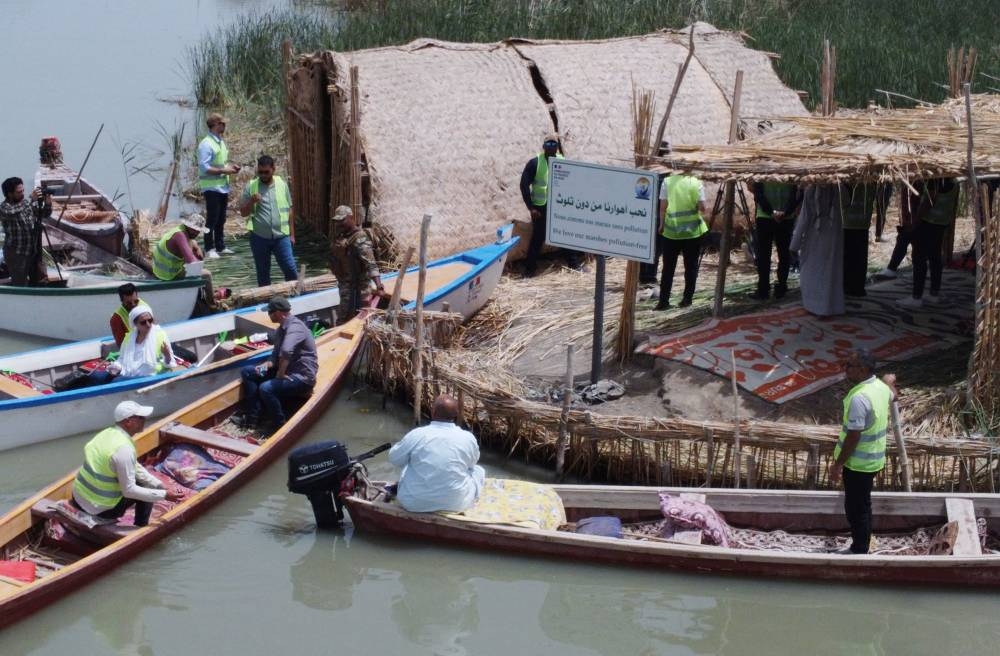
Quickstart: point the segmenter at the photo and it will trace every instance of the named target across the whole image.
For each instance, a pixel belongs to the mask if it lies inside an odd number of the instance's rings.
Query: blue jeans
[[[271,284],[270,270],[271,266],[271,255],[274,255],[286,281],[298,280],[297,269],[292,250],[291,240],[287,236],[276,239],[268,239],[251,233],[250,242],[251,252],[255,263],[257,282],[257,286],[266,286]]]
[[[312,386],[294,378],[288,378],[278,379],[274,377],[274,371],[273,367],[263,374],[259,373],[256,366],[251,365],[241,368],[241,374],[244,397],[244,416],[255,420],[260,417],[262,407],[268,416],[277,424],[283,424],[286,420],[282,404],[282,399],[295,398],[303,398],[310,394]]]

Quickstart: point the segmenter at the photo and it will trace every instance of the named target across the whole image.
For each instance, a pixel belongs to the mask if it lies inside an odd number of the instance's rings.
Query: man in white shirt
[[[433,403],[431,424],[412,430],[390,450],[388,458],[392,464],[403,469],[398,484],[397,497],[403,508],[411,512],[462,511],[472,506],[477,499],[484,484],[485,470],[477,464],[480,455],[477,440],[473,434],[457,426],[458,405],[455,399],[441,394]]]
[[[84,446],[85,462],[78,472],[73,487],[73,503],[86,513],[107,519],[116,519],[124,514],[130,506],[136,505],[135,526],[147,526],[155,502],[159,500],[178,501],[184,497],[167,489],[138,462],[135,447],[130,437],[144,429],[145,419],[153,413],[153,406],[144,406],[129,400],[117,404],[114,413],[115,425],[101,431]]]

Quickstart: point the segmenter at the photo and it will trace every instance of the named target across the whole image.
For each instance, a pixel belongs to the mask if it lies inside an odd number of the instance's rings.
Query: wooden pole
[[[403,279],[413,257],[415,250],[413,246],[408,246],[398,270],[387,314],[390,323],[394,328],[398,327],[398,314],[400,310]]]
[[[735,488],[740,489],[742,463],[740,423],[739,400],[736,373],[735,350],[731,348],[731,378],[734,403],[734,474]]]
[[[350,66],[350,82],[351,86],[350,99],[351,108],[350,117],[351,124],[350,145],[350,193],[352,212],[357,217],[367,224],[367,218],[362,211],[361,172],[361,151],[359,130],[360,128],[359,75],[357,66]]]
[[[892,428],[898,453],[899,464],[902,471],[902,481],[906,492],[912,492],[911,478],[908,458],[906,448],[901,429],[899,409],[897,401],[893,399],[890,405]]]
[[[986,297],[983,285],[983,261],[982,231],[986,228],[981,204],[979,200],[979,186],[974,164],[973,151],[974,147],[970,84],[964,83],[963,88],[965,99],[967,130],[967,191],[969,203],[973,208],[976,225],[975,232],[976,266],[975,270],[976,282],[975,292],[976,306],[974,314],[974,334],[976,342],[971,354],[967,379],[968,383],[967,396],[969,400],[978,400],[983,407],[991,411],[997,405],[987,395],[995,395],[996,391],[988,391],[986,386],[982,385],[983,373],[994,365],[984,356],[981,341],[980,328],[992,312],[993,303],[996,299]],[[988,266],[992,269],[994,265],[991,261]]]
[[[713,318],[721,317],[727,272],[730,259],[729,254],[734,211],[735,182],[731,180],[725,183],[724,204],[724,216],[722,236],[720,242],[719,263],[713,305]],[[734,87],[729,136],[729,144],[735,143],[738,135],[738,126],[743,76],[743,71],[738,69]]]
[[[562,481],[564,477],[565,454],[568,438],[568,418],[571,404],[573,389],[573,360],[575,347],[571,342],[567,347],[567,363],[564,383],[563,402],[559,426],[559,433],[556,445],[556,480]]]
[[[422,374],[424,340],[423,325],[423,307],[427,268],[427,241],[431,215],[425,214],[422,220],[420,233],[418,286],[415,316],[415,346],[413,352],[414,403],[414,425],[419,425],[421,420],[421,408],[423,387]]]
[[[291,70],[293,54],[292,43],[291,39],[285,39],[282,43],[282,66],[284,85],[283,85],[285,105],[285,113],[286,127],[285,132],[289,174],[293,169],[294,154],[293,145],[294,138],[293,131],[293,120],[291,81]]]
[[[693,25],[689,27],[689,46],[688,53],[683,63],[680,67],[672,89],[664,115],[658,127],[656,137],[651,145],[653,154],[657,153],[663,138],[667,123],[672,110],[673,105],[678,94],[681,83],[695,51],[694,40],[694,32]]]

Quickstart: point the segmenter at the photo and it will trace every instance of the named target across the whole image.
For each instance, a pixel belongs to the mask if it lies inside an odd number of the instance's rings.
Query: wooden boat
[[[261,308],[246,308],[164,325],[171,341],[195,353],[199,360],[211,354],[214,359],[193,376],[191,370],[181,369],[154,376],[118,381],[96,387],[54,392],[53,384],[82,365],[102,359],[115,349],[113,339],[105,337],[0,357],[0,451],[70,435],[95,430],[105,425],[115,404],[152,385],[150,401],[161,415],[174,411],[239,376],[239,367],[264,360],[270,353],[269,346],[237,355],[230,350],[214,349],[224,333],[227,341],[274,329]],[[425,299],[428,309],[439,309],[446,304],[467,319],[490,298],[502,271],[507,254],[517,241],[487,245],[429,263]],[[294,314],[308,320],[334,324],[334,309],[339,303],[339,291],[331,289],[290,298]],[[404,309],[413,307],[418,281],[415,268],[404,277],[401,295]],[[114,300],[103,304],[105,331],[111,310],[119,305],[116,291]],[[390,273],[382,277],[391,290],[396,274]],[[156,301],[149,301],[159,320],[161,313]]]
[[[23,580],[0,574],[0,629],[63,596],[148,548],[220,501],[280,455],[316,421],[334,397],[360,347],[364,321],[359,316],[321,336],[317,341],[319,369],[313,393],[299,408],[290,414],[287,422],[262,443],[259,435],[237,429],[229,419],[241,402],[241,383],[234,381],[158,421],[134,436],[137,452],[149,469],[175,444],[195,445],[209,450],[215,458],[235,465],[201,491],[185,490],[190,496],[177,504],[158,503],[148,527],[137,528],[120,523],[91,527],[79,521],[80,517],[61,504],[71,497],[75,470],[28,499],[0,519],[0,564],[9,568],[23,565],[35,572]],[[504,258],[513,242],[491,250],[475,249],[464,256],[450,259],[454,278],[442,279],[427,292],[427,297],[443,300],[457,289],[464,289],[478,272]],[[441,290],[452,290],[442,296]]]
[[[267,334],[274,329],[263,309],[245,308],[165,325],[170,341],[198,355],[196,363],[208,358],[201,366],[193,369],[180,368],[159,375],[113,381],[104,385],[56,392],[53,386],[57,381],[82,367],[89,369],[104,366],[102,359],[117,349],[113,340],[107,337],[51,347],[0,357],[0,451],[98,429],[105,425],[114,407],[140,390],[149,390],[148,402],[154,404],[158,416],[165,415],[204,396],[238,377],[241,366],[263,362],[272,351],[266,342],[260,341],[235,346],[232,342],[258,334]],[[311,324],[321,322],[328,326],[333,325],[340,294],[335,288],[290,298],[293,313]]]
[[[129,219],[106,193],[81,176],[77,182],[78,175],[76,171],[63,163],[60,151],[53,152],[51,147],[59,148],[57,139],[50,137],[43,140],[40,150],[41,163],[35,174],[34,187],[53,190],[53,216],[45,222],[51,226],[56,226],[115,256],[121,256],[123,252],[123,242]]]
[[[912,544],[915,530],[922,540],[940,530],[937,541],[928,540],[946,555],[927,555],[925,541],[907,550],[926,552],[921,555],[895,555],[876,551],[870,555],[846,555],[841,552],[849,541],[841,492],[826,491],[746,490],[563,485],[554,486],[571,523],[587,517],[616,516],[624,522],[626,538],[602,537],[563,530],[538,530],[455,520],[436,513],[408,513],[396,502],[386,502],[377,485],[357,485],[353,494],[342,497],[356,529],[445,542],[484,549],[651,568],[738,575],[833,580],[854,583],[878,583],[941,586],[1000,586],[1000,494],[873,493],[873,512],[877,542],[889,552],[897,541]],[[682,531],[668,540],[647,534],[650,527],[659,527],[663,521],[658,493],[662,490],[675,495],[692,494],[716,510],[734,530],[736,548],[687,543],[691,532]],[[982,552],[976,518],[986,526],[989,550]],[[840,553],[824,551],[837,543]],[[787,547],[789,533],[791,543],[813,547]]]

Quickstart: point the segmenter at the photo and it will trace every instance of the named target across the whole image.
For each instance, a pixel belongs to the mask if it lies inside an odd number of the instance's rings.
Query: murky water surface
[[[198,521],[94,583],[0,634],[0,654],[318,654],[325,653],[486,655],[537,654],[994,654],[1000,635],[997,594],[796,583],[659,573],[490,554],[355,534],[350,529],[316,534],[306,499],[286,493],[284,462],[277,463]],[[68,164],[79,165],[100,122],[115,139],[158,146],[157,124],[171,127],[190,116],[157,98],[185,95],[184,50],[209,28],[247,10],[281,3],[217,0],[191,1],[5,0],[4,52],[9,63],[2,174],[32,178],[40,136],[53,134],[61,137]],[[381,396],[362,391],[348,400],[350,385],[303,442],[337,438],[357,453],[399,436],[407,429],[408,409],[391,404],[383,411]],[[0,454],[0,512],[9,508],[78,463],[87,434]],[[120,155],[112,140],[103,137],[86,172],[108,192],[126,188]],[[488,473],[545,480],[546,472],[504,462],[502,456],[486,454]],[[154,206],[162,181],[134,175],[130,181],[136,206]],[[0,333],[0,353],[46,345],[41,340]],[[383,456],[370,463],[374,476],[393,475]]]

